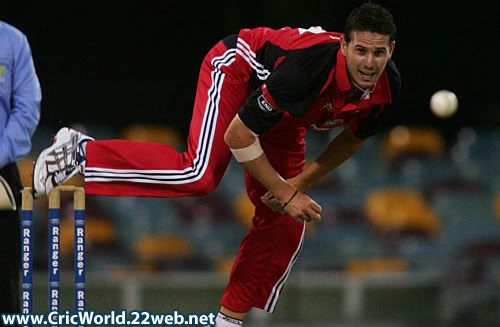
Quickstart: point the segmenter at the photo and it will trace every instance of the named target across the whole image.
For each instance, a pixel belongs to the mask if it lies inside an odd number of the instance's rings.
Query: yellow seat
[[[135,124],[137,125],[132,125],[124,129],[122,133],[122,138],[128,140],[140,141],[145,142],[155,142],[164,144],[168,144],[176,148],[180,147],[181,141],[181,137],[176,129],[166,126],[162,125],[146,124]]]
[[[435,236],[440,230],[440,226],[438,218],[436,214],[427,204],[423,196],[418,192],[412,189],[404,188],[386,188],[372,191],[367,197],[365,201],[364,208],[366,214],[371,223],[378,229],[384,232],[401,231],[421,231]]]
[[[233,206],[234,211],[237,218],[245,227],[250,228],[252,225],[252,220],[254,216],[255,207],[248,197],[246,192],[242,192],[236,197],[234,201]]]
[[[217,259],[214,264],[214,270],[219,273],[228,275],[231,271],[235,257],[233,256],[226,256]]]
[[[402,258],[397,257],[381,258],[383,257],[365,258],[354,258],[349,260],[346,265],[346,269],[348,274],[352,276],[357,276],[367,274],[395,272],[403,272],[407,270],[408,266],[406,260]]]
[[[191,256],[193,251],[192,247],[189,240],[179,235],[171,235],[164,234],[160,235],[153,235],[145,236],[137,240],[134,245],[134,251],[141,262],[151,264],[173,258],[181,258]]]
[[[441,157],[445,152],[446,143],[443,136],[436,129],[430,128],[417,127],[397,126],[388,132],[384,137],[382,143],[382,153],[386,160],[390,161],[406,155],[422,155],[432,157]]]
[[[85,239],[87,250],[91,250],[93,246],[102,246],[111,245],[117,241],[118,233],[115,226],[106,218],[101,217],[87,216],[85,219]],[[61,218],[60,231],[61,253],[64,257],[73,253],[74,231],[74,224],[73,217],[66,216]]]

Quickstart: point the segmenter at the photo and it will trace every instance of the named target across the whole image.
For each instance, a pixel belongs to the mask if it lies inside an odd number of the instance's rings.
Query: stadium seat
[[[302,268],[316,270],[343,270],[347,262],[352,258],[369,258],[383,256],[385,249],[377,234],[373,232],[372,228],[365,224],[350,224],[340,223],[334,226],[318,226],[311,238],[304,242],[302,253],[297,263]],[[307,229],[312,224],[307,224]]]
[[[364,209],[369,220],[377,229],[383,232],[422,232],[428,235],[436,235],[440,230],[440,226],[438,218],[436,214],[427,204],[423,196],[418,192],[412,189],[406,188],[383,188],[372,191],[365,200]]]
[[[144,236],[140,238],[135,242],[134,249],[135,254],[136,254],[141,262],[148,263],[153,263],[173,258],[174,259],[187,257],[191,255],[193,251],[189,240],[180,235],[174,235],[162,234],[160,235],[154,235]]]
[[[178,131],[173,128],[166,126],[161,125],[143,124],[138,124],[129,126],[123,130],[121,135],[123,139],[138,141],[149,142],[156,142],[170,145],[178,149],[181,144],[181,137]]]
[[[247,228],[250,228],[252,224],[252,220],[254,216],[254,212],[255,208],[245,192],[241,192],[235,199],[233,204],[233,208],[236,216],[238,220],[241,224]]]
[[[452,192],[446,193],[443,192],[435,196],[432,202],[433,207],[439,215],[442,227],[444,232],[440,239],[439,248],[446,255],[461,253],[463,247],[468,245],[499,238],[500,232],[500,225],[495,217],[494,209],[492,206],[492,195],[479,192],[469,193]]]
[[[224,274],[226,275],[230,273],[235,257],[233,256],[225,256],[215,260],[214,266],[214,270],[219,273]]]
[[[88,216],[85,219],[86,245],[88,251],[93,251],[94,248],[99,247],[104,247],[115,246],[117,239],[117,232],[116,227],[112,224],[110,220],[104,217]],[[64,256],[70,256],[73,252],[74,230],[73,217],[66,213],[61,219],[60,228],[61,254]],[[70,210],[65,211],[69,213]]]
[[[430,128],[416,127],[398,126],[389,131],[382,140],[382,152],[385,159],[390,162],[409,156],[436,157],[440,157],[444,154],[446,145],[444,138],[436,129]]]
[[[433,199],[440,196],[440,194],[453,193],[471,194],[478,193],[484,193],[488,191],[488,186],[482,182],[476,179],[467,178],[462,175],[458,175],[453,176],[437,177],[432,180],[422,187],[424,193],[428,199]]]
[[[191,226],[194,224],[207,223],[205,224],[224,222],[229,222],[234,220],[232,208],[227,204],[231,202],[216,191],[207,195],[196,197],[183,197],[174,199],[172,202],[179,218],[183,223]]]
[[[349,275],[354,276],[358,276],[367,274],[386,273],[390,273],[403,272],[407,270],[408,266],[406,261],[404,258],[396,257],[374,257],[372,258],[354,258],[349,260],[346,265],[346,270]]]

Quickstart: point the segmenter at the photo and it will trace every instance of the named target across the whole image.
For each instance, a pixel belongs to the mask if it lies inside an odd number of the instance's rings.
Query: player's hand
[[[269,191],[266,194],[261,197],[261,201],[274,212],[283,213],[285,212],[285,210],[281,208],[283,207],[284,203],[280,201]],[[302,192],[304,191],[304,188],[301,183],[301,176],[300,174],[286,181],[296,189]]]
[[[276,212],[282,213],[286,213],[291,216],[297,219],[307,221],[320,221],[321,217],[321,206],[314,201],[310,197],[299,191],[287,205],[280,201],[276,198],[268,191],[264,196],[261,197],[262,202],[268,206],[272,210]]]
[[[283,209],[287,214],[294,218],[308,222],[313,221],[321,221],[321,206],[305,194],[301,192],[297,192],[297,194],[293,198]]]

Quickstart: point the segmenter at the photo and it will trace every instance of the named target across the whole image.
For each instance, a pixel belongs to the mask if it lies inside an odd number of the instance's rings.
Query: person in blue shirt
[[[16,28],[0,20],[0,176],[9,184],[16,201],[16,206],[14,210],[8,208],[0,209],[0,312],[19,312],[20,227],[19,225],[20,193],[22,186],[16,161],[30,152],[31,148],[31,139],[38,125],[40,117],[41,91],[40,84],[35,69],[30,46],[25,35]]]

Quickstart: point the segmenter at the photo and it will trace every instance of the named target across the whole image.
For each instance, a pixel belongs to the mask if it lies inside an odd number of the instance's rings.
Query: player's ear
[[[342,35],[340,38],[340,43],[342,54],[345,56],[347,52],[347,43],[345,37],[345,35]]]
[[[389,52],[389,58],[391,58],[394,51],[396,42],[395,41],[391,41],[390,43]]]

